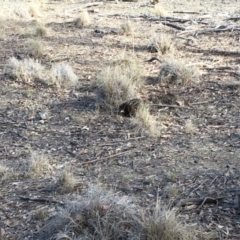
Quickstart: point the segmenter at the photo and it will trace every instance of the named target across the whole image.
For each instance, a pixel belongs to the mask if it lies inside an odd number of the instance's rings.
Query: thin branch
[[[131,149],[133,150],[127,150],[129,151],[122,152],[115,154],[105,157],[97,159],[96,159],[89,161],[87,161],[79,164],[83,165],[87,164],[92,163],[103,161],[108,159],[111,158],[122,155],[128,153],[132,152],[132,151],[136,149]]]
[[[151,104],[152,106],[167,107],[179,108],[188,109],[195,110],[197,109],[189,107],[176,105],[161,104]]]
[[[219,200],[222,200],[226,198],[225,196],[221,196],[219,197],[213,198],[211,197],[199,198],[185,199],[180,201],[179,206],[194,205],[200,205],[200,207],[205,204],[208,203],[216,203],[214,204],[218,203]]]
[[[28,201],[32,201],[44,203],[54,203],[62,205],[65,205],[65,203],[60,201],[48,199],[46,198],[33,198],[25,196],[18,195],[18,196],[21,200]]]
[[[183,27],[178,25],[166,22],[162,22],[162,24],[176,29],[184,31],[187,29]]]

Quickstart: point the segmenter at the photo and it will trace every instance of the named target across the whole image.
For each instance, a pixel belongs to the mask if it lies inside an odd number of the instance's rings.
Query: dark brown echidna
[[[137,98],[133,99],[132,99],[121,104],[120,103],[119,110],[119,114],[124,115],[122,116],[129,117],[134,116],[136,115],[136,111],[137,111],[141,103],[141,100]]]

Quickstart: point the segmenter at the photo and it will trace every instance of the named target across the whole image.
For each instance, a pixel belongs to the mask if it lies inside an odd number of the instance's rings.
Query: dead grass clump
[[[170,240],[198,240],[197,233],[193,227],[191,229],[181,223],[180,219],[176,216],[176,212],[173,210],[160,209],[156,207],[154,213],[141,210],[139,206],[133,204],[127,196],[120,197],[95,187],[91,187],[77,197],[75,196],[73,200],[67,202],[65,209],[60,209],[54,218],[46,222],[45,226],[40,230],[38,239],[72,239],[73,235],[77,239],[129,239]]]
[[[185,133],[190,134],[194,134],[198,132],[198,130],[196,126],[194,124],[191,119],[190,119],[186,121],[185,124],[184,128],[185,132]]]
[[[42,78],[44,74],[45,69],[44,68],[37,60],[29,59],[17,60],[17,59],[13,57],[9,59],[7,64],[4,70],[5,73],[10,75],[12,77],[20,81],[26,82],[30,82],[37,78]]]
[[[161,4],[156,4],[154,7],[154,15],[158,17],[166,17],[167,15],[167,11],[163,8]]]
[[[46,26],[42,24],[38,24],[37,28],[36,26],[35,35],[38,37],[43,37],[47,36],[48,31],[47,30]]]
[[[54,239],[61,234],[65,234],[66,240],[72,236],[75,236],[79,238],[83,236],[87,239],[132,239],[134,236],[141,235],[142,228],[140,223],[135,218],[137,215],[137,210],[136,206],[132,205],[127,197],[123,197],[121,198],[95,187],[92,187],[80,195],[83,197],[78,197],[74,200],[67,203],[68,209],[59,211],[59,213],[56,217],[46,224],[40,232],[39,239]]]
[[[6,181],[11,176],[13,172],[12,169],[9,168],[4,165],[0,164],[0,182],[2,183]]]
[[[77,182],[72,173],[68,171],[64,171],[62,175],[59,179],[57,183],[58,188],[61,193],[69,193],[73,191],[77,183]]]
[[[154,240],[159,240],[159,236],[161,236],[160,240],[195,240],[199,239],[197,231],[192,227],[191,229],[185,225],[186,226],[184,226],[176,215],[176,211],[174,209],[170,210],[165,208],[161,209],[157,206],[152,216],[150,216],[144,219],[144,221],[147,233],[147,239]]]
[[[5,39],[6,37],[6,32],[7,24],[6,23],[7,21],[2,18],[1,17],[0,15],[0,41]]]
[[[136,117],[132,119],[133,123],[137,125],[137,127],[138,131],[142,131],[146,132],[149,136],[154,137],[159,137],[161,132],[156,120],[153,115],[150,114],[149,107],[147,104],[143,103],[141,103],[136,112]]]
[[[141,77],[141,70],[139,65],[137,61],[133,60],[124,60],[117,63],[110,67],[105,68],[101,73],[98,79],[98,84],[100,92],[99,96],[100,105],[105,108],[110,109],[113,107],[118,107],[121,103],[126,101],[130,99],[137,98],[138,96],[138,91],[143,84],[143,80]]]
[[[132,27],[130,22],[129,21],[121,25],[121,29],[122,29],[124,34],[127,36],[132,35],[133,32]]]
[[[158,52],[158,54],[163,55],[170,53],[170,54],[174,52],[174,45],[172,41],[167,35],[163,34],[154,37],[151,44],[150,48],[151,48],[153,52],[154,49],[154,52]]]
[[[32,3],[34,4],[31,4],[28,10],[29,13],[31,17],[32,17],[36,18],[41,16],[40,9],[41,5],[37,3]]]
[[[75,26],[79,28],[82,28],[87,26],[90,25],[91,22],[90,19],[89,15],[87,11],[84,11],[80,13],[78,18],[75,21]]]
[[[31,19],[31,15],[28,10],[28,9],[22,6],[20,6],[14,10],[14,12],[18,17],[26,19]]]
[[[57,88],[68,87],[73,87],[77,85],[78,79],[77,75],[74,73],[70,65],[64,63],[60,63],[60,64],[53,65],[50,71],[50,75],[49,79],[52,84],[56,85]]]
[[[40,40],[36,39],[32,39],[28,41],[27,44],[26,50],[29,55],[34,58],[39,58],[43,56],[44,50],[44,46],[42,42]]]
[[[47,210],[44,208],[39,208],[34,214],[34,216],[36,220],[40,220],[43,221],[47,216]]]
[[[159,77],[160,82],[167,85],[171,84],[176,85],[180,85],[185,86],[191,84],[191,82],[197,79],[198,77],[198,70],[193,66],[189,66],[183,62],[178,61],[174,59],[170,59],[170,60],[164,62],[162,66],[161,67]]]
[[[47,156],[44,154],[40,153],[36,151],[32,151],[31,154],[29,164],[29,175],[32,177],[48,175],[51,171],[52,173],[52,167],[50,163],[49,162],[48,156]]]

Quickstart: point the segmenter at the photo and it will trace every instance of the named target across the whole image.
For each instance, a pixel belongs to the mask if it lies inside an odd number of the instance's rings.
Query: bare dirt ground
[[[135,2],[114,2],[108,1],[88,8],[92,24],[83,28],[77,28],[71,21],[78,17],[79,9],[89,2],[46,2],[37,16],[28,18],[17,15],[16,10],[23,6],[28,6],[29,2],[1,2],[0,71],[1,75],[0,114],[0,164],[8,169],[8,175],[1,169],[0,218],[1,239],[38,239],[38,231],[57,211],[60,205],[52,203],[42,203],[22,200],[18,196],[35,197],[63,201],[79,194],[90,185],[99,184],[120,194],[130,196],[134,202],[143,208],[151,208],[156,203],[157,197],[169,207],[177,206],[182,220],[207,232],[214,230],[216,234],[215,239],[240,239],[240,172],[239,168],[240,152],[240,90],[240,22],[239,1],[161,1],[161,5],[166,9],[169,19],[158,18],[152,13],[153,7],[146,1]],[[137,131],[132,126],[129,119],[97,108],[97,79],[102,69],[124,56],[130,57],[134,55],[141,61],[142,76],[146,81],[141,95],[151,103],[151,113],[160,121],[163,131],[160,137],[154,138]],[[35,81],[27,83],[10,77],[4,73],[8,59],[19,54],[26,56],[27,40],[34,37],[33,33],[37,21],[46,24],[49,34],[42,38],[44,47],[42,56],[38,58],[47,69],[53,62],[65,62],[72,66],[79,79],[78,86],[74,91],[65,89],[56,89]],[[166,33],[175,45],[174,57],[198,67],[200,74],[200,78],[197,84],[180,88],[171,87],[171,92],[183,101],[189,103],[183,107],[160,107],[152,104],[161,104],[160,96],[166,91],[166,87],[155,81],[161,66],[159,62],[145,62],[158,54],[148,51],[153,35]],[[27,171],[33,152],[45,153],[50,163],[51,171],[36,177],[30,177]],[[69,169],[78,182],[74,190],[66,194],[58,191],[57,180],[65,169]],[[118,31],[127,19],[131,23],[134,34],[127,36]],[[36,212],[43,208],[47,213],[45,219],[36,218]],[[182,31],[163,24],[170,23],[183,27]],[[162,60],[168,59],[167,55],[157,56]],[[47,113],[47,118],[41,118],[41,113]],[[192,126],[186,125],[190,118]]]

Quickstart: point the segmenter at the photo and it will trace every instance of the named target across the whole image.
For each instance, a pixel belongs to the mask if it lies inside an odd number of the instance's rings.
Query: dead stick
[[[187,29],[178,25],[166,22],[162,22],[162,24],[176,29],[184,31],[185,30]]]
[[[127,150],[129,151],[121,152],[116,154],[110,155],[110,156],[98,159],[93,159],[95,160],[87,161],[80,164],[82,165],[92,163],[100,161],[106,160],[113,157],[119,156],[123,154],[132,152],[134,150]]]
[[[201,14],[198,12],[184,11],[175,11],[172,13],[177,13],[190,14]]]
[[[213,198],[209,197],[201,198],[183,199],[185,200],[180,201],[179,206],[192,205],[196,204],[197,205],[202,205],[206,203],[217,203],[218,200],[222,200],[226,197],[223,196],[219,196],[221,197]]]
[[[174,105],[162,104],[161,104],[151,104],[152,106],[167,107],[179,108],[188,109],[195,110],[197,109],[183,106]]]
[[[197,208],[199,209],[206,203],[214,203],[218,204],[218,200],[224,199],[222,198],[219,199],[217,198],[206,197],[199,207]]]
[[[45,202],[50,203],[56,203],[61,205],[65,205],[64,203],[60,201],[54,200],[43,198],[33,198],[19,195],[17,196],[22,200],[29,201],[33,201],[45,203]]]
[[[191,103],[191,105],[197,105],[206,104],[214,102],[213,99],[212,101],[208,101],[198,102]]]
[[[84,6],[81,7],[86,8],[94,6],[103,5],[103,2],[92,2],[94,3],[89,3],[84,5]]]

